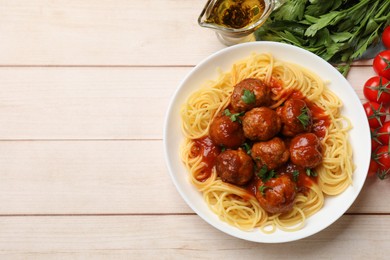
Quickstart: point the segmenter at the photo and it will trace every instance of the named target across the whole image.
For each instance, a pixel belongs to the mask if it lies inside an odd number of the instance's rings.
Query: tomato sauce
[[[273,93],[277,95],[278,94],[283,91],[283,82],[281,80],[274,77],[271,77],[270,84],[272,94]]]
[[[315,176],[308,176],[305,169],[296,165],[289,163],[287,165],[280,170],[279,170],[282,174],[286,174],[290,175],[291,179],[295,181],[297,186],[298,190],[303,193],[306,194],[313,183],[317,183],[319,177]]]
[[[194,140],[194,144],[192,148],[191,153],[195,156],[203,155],[202,156],[202,162],[204,166],[203,167],[202,172],[204,174],[200,176],[203,176],[197,180],[202,181],[208,180],[206,179],[211,176],[212,167],[213,168],[215,164],[215,160],[217,157],[221,152],[221,148],[220,148],[213,143],[209,136]]]
[[[256,176],[248,183],[250,184],[248,184],[244,187],[245,189],[248,193],[248,195],[244,196],[243,195],[243,199],[248,200],[251,198],[251,195],[256,196],[257,188],[256,183],[258,179],[258,177]]]
[[[312,112],[313,118],[313,127],[312,132],[317,135],[321,140],[325,137],[326,131],[330,124],[330,119],[329,117],[322,108],[321,108],[309,101],[308,104],[309,108]]]

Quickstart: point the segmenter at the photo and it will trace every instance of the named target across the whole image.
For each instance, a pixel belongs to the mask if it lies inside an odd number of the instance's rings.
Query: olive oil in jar
[[[206,20],[207,23],[212,23],[230,28],[238,29],[246,27],[256,22],[263,14],[265,7],[264,0],[216,0],[214,5],[210,11]]]

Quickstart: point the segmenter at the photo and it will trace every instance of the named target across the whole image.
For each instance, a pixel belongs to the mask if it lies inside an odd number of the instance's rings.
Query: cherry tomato
[[[385,50],[376,55],[373,61],[373,67],[376,73],[380,76],[390,79],[390,50]]]
[[[389,145],[390,129],[390,120],[383,125],[383,126],[378,129],[377,133],[377,137],[381,143],[385,145]]]
[[[377,137],[377,131],[375,129],[371,128],[370,127],[371,137],[371,143],[372,151],[374,152],[378,147],[382,145],[382,142],[381,144]]]
[[[384,45],[387,49],[390,49],[390,26],[387,26],[384,30],[382,34],[382,41]]]
[[[377,172],[379,168],[379,164],[373,159],[372,160],[371,158],[369,167],[368,172],[368,176],[371,176],[369,177],[376,175]]]
[[[374,76],[367,80],[364,86],[363,92],[365,97],[369,100],[372,101],[379,103],[390,103],[390,82],[386,78],[378,76]]]
[[[388,171],[390,168],[390,155],[389,146],[387,145],[383,146],[381,146],[377,149],[376,154],[377,160],[378,158],[379,169],[384,171]]]
[[[384,122],[386,118],[386,110],[382,105],[372,101],[369,101],[363,104],[369,123],[370,127],[375,129],[383,125]]]

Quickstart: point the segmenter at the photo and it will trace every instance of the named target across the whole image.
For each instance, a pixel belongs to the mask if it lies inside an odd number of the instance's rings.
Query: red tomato
[[[377,149],[376,154],[377,159],[378,157],[379,168],[380,170],[387,171],[390,169],[390,155],[389,146],[387,145],[383,146],[381,146]]]
[[[377,172],[379,167],[378,163],[373,159],[372,160],[371,158],[369,167],[368,172],[368,176],[371,176],[369,177],[376,175]]]
[[[378,76],[374,76],[367,80],[364,86],[363,92],[365,97],[369,100],[372,101],[379,103],[390,103],[390,82],[386,78]]]
[[[390,49],[390,26],[387,26],[384,30],[382,34],[382,41],[384,45],[387,49]]]
[[[371,137],[371,141],[372,151],[374,151],[381,145],[383,145],[380,142],[377,137],[377,131],[371,128],[370,127]]]
[[[386,111],[384,107],[380,104],[379,104],[375,102],[369,101],[363,104],[369,123],[370,127],[375,129],[383,125],[384,122],[386,118]]]
[[[390,50],[385,50],[376,55],[373,61],[373,67],[376,73],[380,76],[390,79]]]
[[[377,137],[381,143],[385,145],[389,145],[390,129],[390,121],[388,121],[382,127],[381,126],[377,132]]]

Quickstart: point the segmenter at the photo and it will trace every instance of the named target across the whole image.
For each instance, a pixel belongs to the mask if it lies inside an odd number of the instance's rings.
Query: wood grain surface
[[[197,18],[205,2],[192,0],[137,1],[133,0],[72,1],[58,0],[0,0],[0,258],[5,259],[86,259],[185,259],[290,258],[313,259],[386,259],[389,253],[390,206],[388,202],[390,181],[368,180],[357,200],[343,217],[324,231],[300,241],[283,244],[261,244],[240,240],[225,234],[208,225],[189,208],[174,187],[165,165],[162,138],[164,117],[172,95],[179,84],[195,65],[209,55],[225,47],[219,43],[213,32],[197,26]],[[362,84],[375,73],[370,66],[371,60],[355,62],[347,78],[363,103]]]

